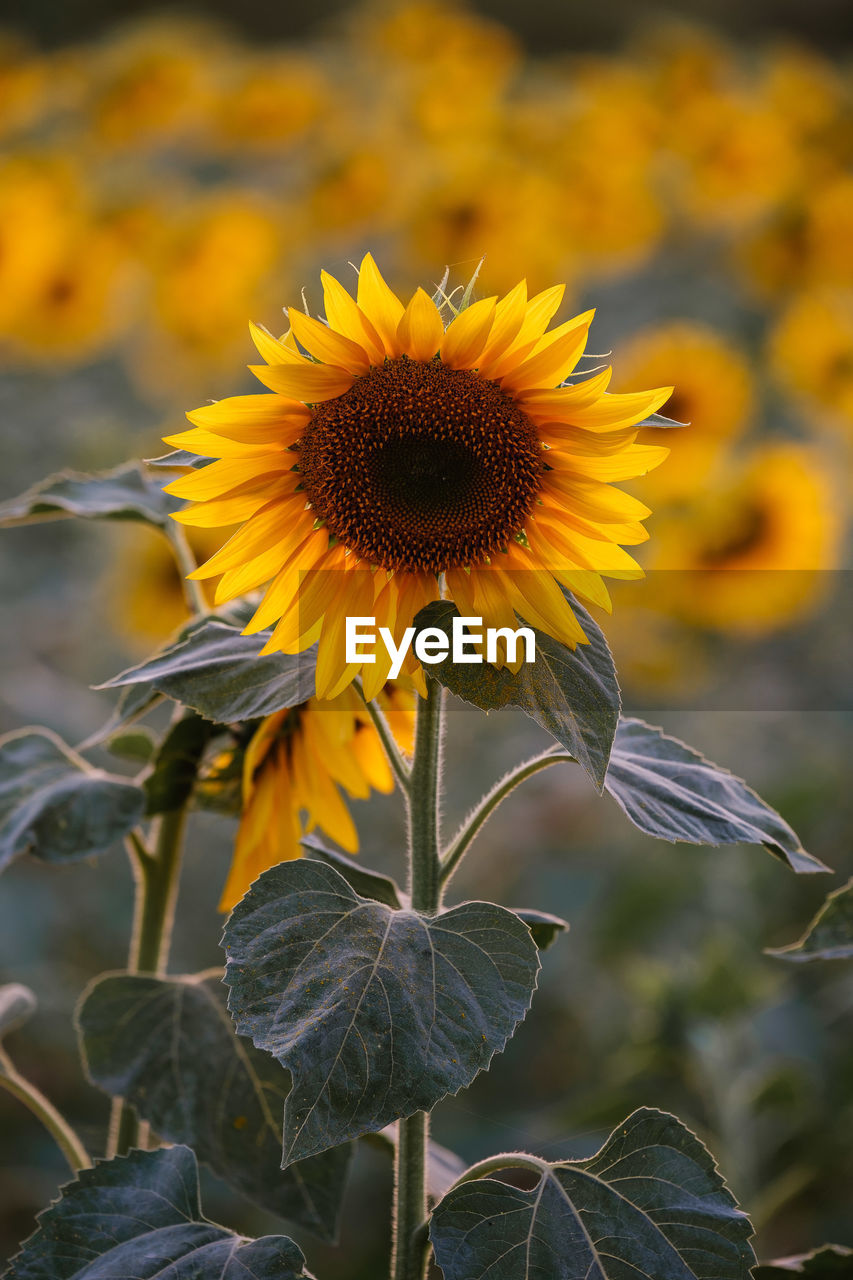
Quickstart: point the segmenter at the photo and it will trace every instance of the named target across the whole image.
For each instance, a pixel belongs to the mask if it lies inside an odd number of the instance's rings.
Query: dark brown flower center
[[[364,560],[390,570],[437,572],[482,563],[521,530],[539,492],[543,455],[534,423],[498,385],[470,372],[450,369],[438,360],[422,363],[403,357],[373,368],[340,397],[317,405],[300,444],[299,469],[308,500],[331,533]]]

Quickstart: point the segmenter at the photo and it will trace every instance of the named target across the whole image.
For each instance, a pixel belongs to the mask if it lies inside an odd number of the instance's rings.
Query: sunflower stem
[[[187,604],[192,613],[200,616],[209,612],[203,589],[201,583],[189,576],[199,567],[193,553],[183,526],[170,519],[165,530],[181,575],[182,586]]]
[[[508,772],[479,802],[464,821],[441,860],[440,869],[441,886],[446,886],[468,849],[487,820],[502,802],[519,784],[554,763],[574,763],[576,759],[567,752],[550,751],[524,762]]]
[[[360,682],[356,682],[355,686],[373,723],[381,742],[392,771],[404,794],[408,795],[410,783],[410,770],[402,753],[398,747],[387,721],[381,709],[375,701],[369,701],[365,698]]]
[[[19,1099],[41,1122],[55,1140],[66,1159],[73,1173],[91,1167],[92,1162],[80,1138],[68,1122],[51,1102],[35,1085],[20,1074],[5,1051],[0,1048],[0,1087]]]
[[[440,819],[443,691],[435,680],[427,675],[427,696],[418,698],[414,753],[408,785],[409,885],[413,909],[427,913],[437,912],[441,902],[440,861]],[[429,1139],[429,1115],[422,1111],[399,1121],[395,1165],[394,1202],[394,1228],[391,1280],[423,1280],[427,1266],[428,1240],[423,1230],[427,1214],[426,1168]]]
[[[157,819],[154,851],[150,851],[137,832],[132,834],[127,843],[136,888],[134,922],[127,967],[129,972],[163,976],[167,966],[179,884],[182,854],[189,804],[188,799],[184,804],[163,814]],[[132,1147],[146,1145],[149,1127],[139,1120],[133,1107],[118,1097],[113,1103],[107,1147],[108,1158],[124,1154]]]

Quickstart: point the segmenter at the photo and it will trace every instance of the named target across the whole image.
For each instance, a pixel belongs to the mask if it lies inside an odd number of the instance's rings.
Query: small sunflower
[[[609,609],[602,576],[640,577],[641,571],[622,546],[643,542],[648,508],[610,483],[642,474],[665,459],[667,448],[635,444],[637,424],[669,398],[672,389],[607,395],[610,368],[566,386],[583,353],[593,312],[586,312],[546,332],[564,294],[559,285],[529,298],[524,280],[502,299],[486,298],[460,311],[446,328],[436,303],[420,288],[405,306],[391,290],[368,253],[359,270],[357,300],[324,272],[325,324],[291,307],[289,332],[280,340],[252,325],[253,338],[266,363],[251,368],[273,394],[229,398],[188,414],[196,429],[167,438],[168,443],[218,460],[170,484],[167,491],[194,502],[176,517],[188,525],[245,524],[194,576],[220,576],[217,603],[270,583],[246,633],[276,626],[262,652],[299,652],[318,640],[317,696],[330,699],[347,687],[363,667],[344,658],[346,616],[370,615],[399,637],[423,605],[443,595],[490,627],[516,626],[515,614],[571,647],[587,639],[560,586]],[[391,660],[378,657],[362,673],[365,696],[373,698],[386,682]],[[420,667],[411,655],[405,671],[423,688]]]
[[[332,702],[325,703],[315,699],[294,708],[281,710],[260,721],[240,758],[240,752],[222,752],[204,783],[211,796],[226,786],[237,768],[241,774],[241,819],[230,869],[220,902],[220,910],[229,912],[263,871],[278,863],[302,857],[301,836],[319,827],[348,852],[358,852],[358,836],[341,791],[353,798],[367,798],[371,789],[387,793],[393,789],[393,778],[378,734],[356,693],[350,688]],[[380,695],[380,704],[401,750],[411,752],[414,723],[413,694],[391,684]]]

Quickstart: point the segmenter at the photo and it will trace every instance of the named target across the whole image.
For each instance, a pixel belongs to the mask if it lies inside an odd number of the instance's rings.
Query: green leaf
[[[207,719],[222,723],[236,722],[260,718],[282,709],[299,705],[314,695],[315,683],[316,648],[291,656],[278,653],[262,657],[258,656],[269,633],[245,636],[237,625],[218,619],[206,618],[187,629],[180,639],[152,658],[124,672],[99,687],[110,688],[134,686],[147,695],[162,694],[196,711]]]
[[[212,724],[196,714],[188,714],[172,726],[159,748],[154,763],[153,770],[144,781],[147,817],[182,808],[191,795],[196,781],[200,761],[213,731]]]
[[[226,994],[220,971],[184,977],[157,978],[145,975],[115,974],[96,979],[85,992],[77,1016],[86,1067],[92,1081],[111,1095],[125,1098],[162,1138],[191,1146],[200,1160],[231,1186],[262,1207],[304,1227],[324,1239],[333,1240],[352,1151],[341,1146],[281,1171],[282,1113],[291,1080],[276,1061],[237,1035],[225,1004]]]
[[[825,1245],[809,1253],[778,1259],[771,1262],[760,1264],[753,1272],[754,1280],[791,1280],[791,1276],[803,1276],[811,1280],[849,1280],[853,1272],[853,1249],[836,1245]]]
[[[753,1230],[725,1186],[708,1151],[675,1117],[645,1108],[634,1113],[617,1128],[597,1155],[584,1161],[551,1164],[541,1161],[541,1178],[531,1191],[490,1178],[467,1182],[452,1190],[434,1211],[430,1233],[437,1261],[446,1280],[465,1280],[488,1276],[490,1280],[626,1280],[629,1276],[658,1280],[747,1280],[755,1257],[748,1242]]]
[[[364,866],[328,844],[322,837],[314,832],[301,837],[301,842],[311,856],[335,868],[355,891],[362,896],[382,903],[394,909],[399,909],[403,904],[403,893],[393,879]]]
[[[574,600],[570,602],[590,642],[573,650],[536,629],[536,662],[522,664],[517,674],[485,664],[454,664],[449,657],[431,667],[429,672],[455,695],[486,711],[510,705],[518,706],[575,756],[601,790],[619,717],[620,698],[614,663],[603,634],[590,615]],[[437,627],[451,639],[453,618],[460,613],[450,601],[434,601],[421,610],[415,618],[416,628]]]
[[[569,923],[561,918],[546,912],[525,908],[511,908],[515,914],[527,925],[539,950],[547,950],[561,933],[569,929]]]
[[[767,954],[796,962],[853,958],[853,878],[847,884],[831,892],[799,941],[783,948],[765,950]]]
[[[798,837],[782,817],[739,778],[706,759],[698,752],[639,719],[620,720],[604,788],[614,797],[631,821],[646,834],[669,841],[716,846],[739,843],[761,844],[798,873],[824,872],[829,869],[802,848]]]
[[[158,747],[155,735],[148,729],[143,726],[136,729],[128,729],[115,734],[104,744],[110,753],[122,759],[141,764],[147,764],[151,762],[156,754]]]
[[[267,1236],[250,1241],[201,1217],[197,1168],[194,1155],[185,1145],[151,1151],[133,1151],[128,1156],[102,1162],[80,1174],[78,1180],[62,1188],[61,1198],[38,1216],[38,1228],[11,1262],[4,1280],[163,1280],[302,1280],[307,1277],[301,1250],[285,1236]]]
[[[105,852],[132,829],[144,815],[144,793],[139,786],[96,769],[71,750],[60,738],[46,729],[30,728],[11,733],[0,740],[0,869],[21,854],[29,853],[49,862],[63,862]]]
[[[313,859],[280,864],[261,875],[232,913],[225,927],[229,1004],[239,1030],[289,1068],[294,1080],[284,1113],[284,1165],[387,1125],[467,1086],[504,1046],[529,1008],[540,962],[528,928],[512,913],[488,903],[466,903],[432,918],[409,910],[396,911],[356,894],[336,870]]]
[[[164,527],[173,512],[180,508],[181,502],[163,492],[162,483],[149,477],[140,462],[129,462],[111,471],[89,475],[67,471],[49,477],[33,486],[23,494],[0,504],[0,526],[11,526],[67,517],[132,521]]]
[[[0,1039],[9,1032],[16,1029],[28,1021],[37,1010],[37,999],[35,993],[27,986],[17,983],[10,983],[0,986]]]

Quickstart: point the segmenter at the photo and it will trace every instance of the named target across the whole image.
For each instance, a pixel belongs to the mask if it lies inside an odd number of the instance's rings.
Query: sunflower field
[[[4,406],[0,645],[0,1275],[11,1279],[390,1280],[774,1280],[853,1276],[853,730],[849,640],[853,610],[853,44],[816,24],[704,25],[642,7],[619,39],[594,40],[581,14],[549,9],[553,41],[532,40],[536,15],[447,0],[349,0],[270,38],[249,14],[216,19],[201,5],[86,20],[92,34],[66,38],[37,7],[0,30],[0,393]]]

